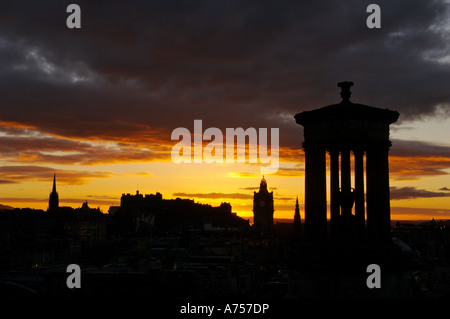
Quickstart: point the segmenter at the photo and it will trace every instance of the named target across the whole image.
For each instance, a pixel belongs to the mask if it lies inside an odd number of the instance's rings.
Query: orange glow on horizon
[[[247,219],[253,216],[252,207],[253,188],[257,188],[262,177],[260,164],[247,162],[242,164],[226,163],[174,164],[169,153],[177,141],[167,139],[168,132],[153,132],[147,127],[139,127],[127,136],[98,139],[94,142],[89,138],[73,138],[42,132],[34,127],[18,123],[0,121],[4,129],[5,147],[11,148],[10,156],[2,159],[3,164],[0,168],[0,189],[2,193],[0,204],[21,208],[47,209],[53,173],[56,173],[61,205],[80,207],[85,200],[93,208],[99,207],[106,214],[109,207],[119,205],[122,193],[134,193],[136,189],[147,194],[159,192],[167,199],[178,197],[177,193],[197,202],[218,206],[222,202],[229,202],[237,215]],[[293,219],[296,196],[301,202],[304,196],[304,151],[300,148],[279,146],[279,170],[274,174],[266,175],[269,187],[274,189],[275,210],[274,219]],[[435,192],[444,187],[450,187],[447,183],[450,164],[450,157],[418,156],[389,156],[391,186],[399,187],[412,186],[418,189],[429,189]],[[450,197],[416,198],[391,201],[391,219],[427,220],[433,218],[450,218],[450,213],[441,207],[450,207]],[[302,220],[304,215],[301,207]]]

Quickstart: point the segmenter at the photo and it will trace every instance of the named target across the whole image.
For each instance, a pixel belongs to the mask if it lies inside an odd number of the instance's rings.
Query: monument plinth
[[[350,102],[352,82],[340,82],[342,102],[313,110],[295,114],[295,121],[304,128],[304,140],[302,145],[305,153],[305,220],[304,237],[291,249],[289,259],[289,294],[290,298],[341,297],[404,297],[411,296],[411,286],[412,262],[409,256],[404,255],[391,238],[388,152],[391,145],[389,138],[389,125],[397,121],[399,116],[398,112]],[[369,289],[366,283],[368,265],[378,265],[382,270],[381,285],[384,289]],[[330,228],[328,233],[327,216],[327,197],[330,201]],[[327,161],[329,165],[329,194],[327,194]]]

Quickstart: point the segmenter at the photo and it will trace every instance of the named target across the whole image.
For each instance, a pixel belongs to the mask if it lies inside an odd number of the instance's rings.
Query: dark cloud
[[[438,209],[422,208],[400,207],[391,207],[391,219],[393,220],[398,219],[403,220],[401,219],[421,220],[419,219],[427,220],[431,220],[432,218],[437,219],[450,219],[450,209]]]
[[[70,31],[65,25],[67,1],[46,1],[45,5],[39,2],[18,0],[5,5],[0,14],[0,120],[26,124],[59,136],[101,139],[138,138],[141,133],[170,141],[170,130],[180,126],[192,126],[195,118],[203,119],[206,127],[279,127],[281,146],[296,147],[301,139],[301,129],[291,117],[301,111],[340,101],[336,81],[354,80],[353,101],[400,111],[402,120],[434,114],[437,108],[448,109],[450,94],[447,87],[450,71],[446,55],[448,51],[448,32],[444,29],[449,10],[443,1],[377,1],[382,9],[382,29],[371,30],[366,27],[366,8],[370,1],[334,1],[305,3],[298,1],[138,1],[77,1],[82,10],[82,29]]]
[[[81,207],[83,203],[88,202],[88,206],[93,207],[100,205],[105,206],[116,205],[120,203],[120,199],[100,200],[102,199],[89,199],[87,202],[86,198],[65,198],[63,197],[58,199],[61,206],[71,204],[75,204],[75,207]],[[18,197],[0,197],[0,202],[14,203],[18,202],[22,204],[29,203],[48,203],[48,198]],[[13,207],[0,204],[0,210],[5,209],[14,209]]]
[[[304,168],[302,167],[290,168],[286,168],[280,167],[276,173],[274,174],[277,176],[291,177],[295,177],[304,176]]]
[[[394,187],[390,187],[390,195],[392,200],[409,199],[422,198],[445,197],[450,197],[450,194],[447,192],[440,192],[430,191],[422,189],[418,189],[414,187],[400,187],[402,188]]]
[[[450,157],[450,146],[434,144],[430,142],[419,141],[409,140],[398,140],[394,139],[392,142],[392,146],[390,152],[390,156],[403,157],[425,157],[446,158]]]
[[[249,187],[239,188],[239,189],[252,191],[256,191],[260,189],[259,185],[258,187]],[[276,190],[279,188],[275,187],[268,187],[269,190]]]
[[[0,184],[13,184],[17,183],[17,181],[7,180],[2,179],[1,181],[0,179]]]
[[[424,176],[431,176],[446,175],[449,173],[447,171],[450,166],[450,159],[446,158],[434,158],[430,157],[420,158],[390,157],[389,161],[389,165],[390,175],[392,179],[397,180],[416,180]]]
[[[445,175],[449,173],[447,171],[450,167],[450,147],[443,145],[437,145],[429,142],[406,140],[393,140],[390,152],[389,165],[391,178],[395,180],[414,180],[418,179],[422,176],[430,176]]]
[[[189,193],[180,192],[176,193],[173,193],[172,196],[183,197],[197,198],[210,199],[253,199],[253,195],[248,194],[234,193],[215,193],[217,192],[211,193]]]
[[[53,180],[53,174],[56,174],[58,184],[80,185],[86,183],[89,178],[107,178],[111,176],[112,172],[92,171],[83,171],[67,170],[55,169],[50,167],[30,165],[18,165],[16,166],[0,166],[0,178],[3,184],[8,183],[17,183],[25,181],[38,181],[49,182],[49,185]]]
[[[12,127],[6,123],[0,123],[0,153],[5,160],[7,158],[24,162],[43,163],[76,164],[88,165],[102,163],[110,163],[122,161],[132,162],[161,160],[170,159],[170,154],[171,145],[163,145],[161,141],[149,138],[144,135],[136,137],[134,141],[130,142],[130,136],[121,141],[101,141],[77,140],[45,134],[38,130],[31,128],[22,128]]]
[[[183,197],[195,198],[210,199],[234,199],[249,200],[253,200],[254,195],[253,194],[231,193],[215,193],[217,192],[211,193],[186,193],[181,192],[177,193],[173,193],[172,196]],[[288,197],[276,197],[276,201],[277,200],[285,201],[292,200],[295,198]]]

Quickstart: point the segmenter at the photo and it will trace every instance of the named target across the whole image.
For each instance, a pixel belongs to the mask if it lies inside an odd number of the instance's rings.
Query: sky
[[[0,13],[0,205],[46,209],[55,173],[61,206],[79,207],[87,200],[90,207],[100,207],[106,214],[110,205],[119,205],[122,193],[161,193],[164,198],[188,198],[215,206],[223,202],[230,202],[234,212],[243,217],[252,216],[252,197],[262,178],[261,163],[175,163],[170,153],[178,141],[171,139],[173,130],[182,127],[194,133],[194,120],[201,120],[203,130],[214,127],[225,133],[227,128],[279,128],[279,170],[275,173],[265,175],[269,189],[274,192],[275,218],[293,218],[296,196],[304,219],[304,175],[303,130],[292,117],[297,113],[340,102],[338,81],[353,81],[352,102],[399,111],[399,121],[391,125],[390,175],[392,219],[450,219],[450,2],[442,1],[316,1],[309,3],[301,1],[222,0],[74,1],[28,1],[18,0],[3,4]],[[81,10],[81,28],[67,28],[67,5],[77,3]],[[381,28],[367,28],[367,5],[377,3],[381,10]]]

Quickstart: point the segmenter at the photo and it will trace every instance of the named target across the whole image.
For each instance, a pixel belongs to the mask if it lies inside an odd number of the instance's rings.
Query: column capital
[[[331,157],[332,156],[339,156],[340,152],[340,149],[337,147],[331,147],[333,148],[328,148],[327,150]]]
[[[325,151],[326,149],[325,145],[321,143],[315,142],[304,142],[302,143],[302,147],[304,150],[313,149],[317,150],[321,150]]]
[[[392,142],[389,140],[375,140],[377,141],[372,141],[368,143],[366,149],[387,149],[389,150],[392,145]]]
[[[356,156],[363,156],[365,153],[365,149],[358,147],[354,149],[353,150],[353,154]]]

